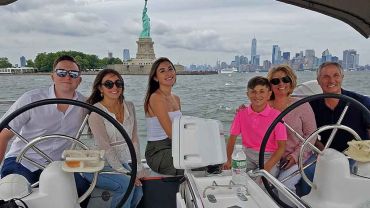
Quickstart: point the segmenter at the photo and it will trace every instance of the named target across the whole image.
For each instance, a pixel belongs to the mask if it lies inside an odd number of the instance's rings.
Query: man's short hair
[[[54,71],[56,66],[59,62],[64,61],[70,61],[76,64],[79,70],[80,70],[80,66],[72,56],[67,55],[63,55],[61,56],[54,61],[53,65],[53,69]]]
[[[258,85],[266,86],[269,90],[271,90],[271,86],[268,79],[266,77],[260,76],[256,76],[252,78],[248,81],[247,87],[247,91],[249,89],[253,89]]]
[[[336,66],[339,70],[341,75],[343,75],[343,69],[341,65],[339,63],[335,62],[325,62],[321,64],[317,70],[317,78],[319,78],[320,73],[323,68],[330,65]]]

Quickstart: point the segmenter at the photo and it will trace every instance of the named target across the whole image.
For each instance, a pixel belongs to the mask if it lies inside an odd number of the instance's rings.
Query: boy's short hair
[[[247,87],[247,91],[249,89],[253,89],[258,85],[266,86],[269,90],[271,90],[271,86],[268,79],[262,76],[256,76],[252,78],[248,81]]]

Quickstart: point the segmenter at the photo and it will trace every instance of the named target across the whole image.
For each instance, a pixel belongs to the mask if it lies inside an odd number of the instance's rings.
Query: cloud
[[[80,12],[74,12],[62,11],[56,15],[55,11],[45,12],[41,13],[37,13],[38,10],[34,11],[26,12],[21,12],[16,14],[16,18],[12,15],[2,15],[2,19],[8,23],[3,26],[8,33],[19,34],[32,32],[39,33],[56,35],[77,36],[87,36],[96,33],[104,33],[108,27],[108,23],[103,20],[99,17],[93,14]]]
[[[130,35],[134,35],[137,36],[140,32],[142,28],[141,24],[141,20],[140,20],[137,18],[131,18],[124,20],[122,26],[123,24],[121,31]]]
[[[46,9],[57,8],[64,5],[71,5],[77,3],[73,0],[50,0],[46,1],[34,0],[28,0],[24,1],[18,1],[3,8],[6,10],[12,12],[25,12],[29,11]]]
[[[156,53],[164,55],[170,54],[182,64],[197,63],[201,64],[205,63],[214,64],[217,59],[229,62],[237,55],[250,56],[251,40],[254,36],[257,40],[257,53],[261,55],[261,61],[271,58],[272,45],[278,44],[282,51],[289,51],[293,54],[308,49],[314,49],[317,56],[327,47],[332,54],[341,58],[343,50],[352,48],[357,49],[360,55],[360,64],[370,63],[370,55],[369,42],[348,25],[330,17],[280,2],[267,0],[201,0],[174,1],[166,0],[148,0],[148,14],[151,19],[151,35],[153,39]],[[123,48],[130,48],[131,54],[135,54],[137,39],[142,29],[141,17],[144,1],[130,0],[25,0],[16,2],[8,6],[0,7],[0,20],[2,24],[0,28],[0,57],[5,56],[15,63],[19,62],[19,58],[22,54],[32,58],[39,52],[65,50],[70,49],[97,54],[99,56],[106,56],[107,51],[111,51],[116,57],[121,57]]]
[[[183,49],[193,51],[220,51],[227,52],[234,51],[237,49],[225,45],[223,40],[219,33],[214,30],[210,29],[200,29],[195,27],[189,26],[177,26],[171,25],[164,21],[160,21],[153,25],[153,32],[152,30],[153,37],[157,38],[157,42],[165,47],[169,49]]]

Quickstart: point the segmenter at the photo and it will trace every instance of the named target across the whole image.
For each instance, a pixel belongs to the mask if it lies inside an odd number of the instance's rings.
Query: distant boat
[[[12,72],[13,71],[9,70],[9,68],[1,68],[0,70],[0,74],[12,74]]]
[[[236,72],[238,72],[238,70],[234,67],[230,68],[221,69],[219,72],[219,74],[230,74]]]
[[[12,67],[8,68],[0,68],[0,74],[16,74],[31,73],[35,72],[35,68],[31,67]]]

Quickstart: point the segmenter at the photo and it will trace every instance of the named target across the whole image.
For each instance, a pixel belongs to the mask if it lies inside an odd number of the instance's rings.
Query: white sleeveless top
[[[168,137],[165,132],[160,123],[157,117],[148,117],[146,118],[147,130],[147,140],[150,141],[158,141],[166,139]],[[182,114],[180,110],[172,112],[168,112],[171,121],[173,121],[173,119],[181,116]]]

